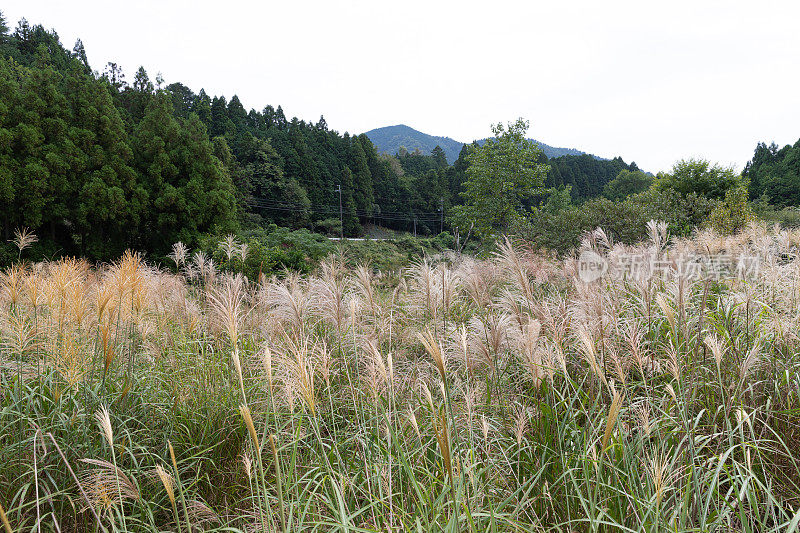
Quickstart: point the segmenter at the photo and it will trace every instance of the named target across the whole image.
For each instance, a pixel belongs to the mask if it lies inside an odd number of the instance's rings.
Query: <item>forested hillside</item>
[[[113,257],[129,246],[163,255],[177,239],[193,245],[204,232],[218,232],[267,222],[339,233],[340,198],[346,235],[358,235],[361,223],[372,221],[410,231],[416,217],[421,233],[439,232],[442,205],[451,205],[451,196],[447,163],[429,168],[412,158],[405,165],[395,158],[379,156],[366,135],[352,136],[330,130],[322,117],[315,123],[287,118],[280,106],[247,111],[237,97],[210,96],[202,90],[196,93],[180,82],[164,85],[160,77],[154,81],[141,66],[130,81],[120,66],[110,62],[101,73],[92,70],[80,40],[71,53],[60,44],[57,34],[22,20],[12,33],[4,20],[0,34],[0,206],[3,237],[8,239],[15,228],[25,226],[39,233],[44,252],[81,254],[95,258]]]
[[[447,229],[447,212],[461,202],[471,145],[463,145],[450,165],[447,152],[453,146],[434,146],[429,152],[401,150],[398,154],[380,154],[367,134],[354,136],[331,129],[322,116],[315,122],[288,117],[280,105],[247,110],[237,97],[213,96],[180,82],[165,83],[160,74],[153,79],[141,66],[129,80],[120,64],[109,63],[99,71],[92,68],[80,39],[71,52],[62,46],[56,33],[22,20],[12,32],[4,20],[0,28],[0,222],[5,243],[17,228],[26,227],[40,235],[39,255],[76,254],[99,260],[114,257],[129,247],[162,256],[179,240],[192,247],[205,234],[220,235],[243,228],[259,228],[271,223],[291,228],[305,228],[331,235],[357,236],[366,222],[425,235]],[[543,154],[541,162],[551,165],[546,185],[556,188],[571,185],[573,200],[579,202],[601,194],[605,185],[622,169],[635,170],[620,159],[600,160],[588,155],[568,156],[548,160]]]
[[[599,159],[587,154],[581,155],[567,155],[549,160],[551,168],[546,182],[548,186],[557,188],[570,185],[573,199],[582,200],[600,196],[603,192],[604,187],[622,171],[635,171],[639,170],[636,163],[626,164],[620,156],[610,160]]]
[[[393,126],[381,127],[365,132],[366,136],[372,141],[379,153],[396,154],[402,151],[409,152],[420,152],[428,155],[437,145],[443,150],[448,163],[452,164],[458,156],[464,144],[451,138],[429,135],[408,126],[401,124]]]
[[[425,154],[430,153],[436,146],[440,146],[444,151],[449,163],[454,163],[465,143],[460,142],[448,137],[432,136],[419,131],[405,125],[397,125],[373,129],[365,133],[381,153],[395,154],[401,151],[413,152],[417,150]],[[545,155],[549,158],[561,157],[566,155],[579,156],[585,153],[573,148],[564,148],[554,147],[534,140]],[[477,144],[483,144],[487,139],[479,139]]]
[[[793,145],[787,145],[780,149],[774,142],[768,146],[764,143],[759,143],[756,148],[752,160],[747,163],[742,175],[749,180],[749,192],[751,199],[760,199],[779,206],[795,206],[800,205],[800,139]]]
[[[170,97],[164,92],[156,93],[142,70],[130,87],[117,79],[92,75],[80,41],[71,54],[60,46],[56,34],[46,32],[41,26],[31,27],[23,20],[12,36],[1,27],[0,94],[0,215],[6,240],[14,227],[26,226],[37,230],[49,252],[63,251],[101,258],[117,255],[127,247],[139,247],[146,250],[165,250],[176,240],[194,241],[199,233],[232,226],[236,220],[235,188],[229,173],[214,154],[215,149],[197,115],[181,117],[172,113]]]

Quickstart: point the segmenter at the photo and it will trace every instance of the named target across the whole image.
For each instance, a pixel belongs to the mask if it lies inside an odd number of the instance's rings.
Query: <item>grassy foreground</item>
[[[668,264],[683,252],[745,254],[760,258],[755,278],[722,280],[677,278],[664,268],[644,280],[604,278],[587,284],[576,278],[577,260],[555,261],[506,244],[488,261],[464,257],[417,264],[398,275],[344,267],[339,257],[326,261],[315,275],[249,282],[193,263],[181,247],[176,248],[177,275],[151,268],[134,253],[99,269],[77,260],[15,265],[0,277],[0,527],[10,531],[739,531],[795,531],[800,520],[800,393],[799,318],[800,261],[791,252],[800,232],[774,232],[755,226],[732,238],[703,233],[691,240],[668,242],[663,227],[652,224],[651,241],[634,248],[614,245],[598,230],[582,246],[610,259],[640,253]]]

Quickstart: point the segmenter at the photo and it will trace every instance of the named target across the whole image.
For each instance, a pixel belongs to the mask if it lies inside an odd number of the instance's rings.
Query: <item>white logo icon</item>
[[[608,265],[607,260],[595,252],[590,250],[584,250],[580,255],[578,259],[578,275],[581,280],[587,283],[598,280],[608,271]]]

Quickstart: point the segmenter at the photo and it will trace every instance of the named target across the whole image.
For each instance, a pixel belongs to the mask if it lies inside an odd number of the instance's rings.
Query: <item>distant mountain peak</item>
[[[402,146],[411,153],[418,148],[423,154],[428,155],[438,144],[444,151],[450,165],[456,160],[462,148],[465,143],[446,137],[429,135],[404,124],[389,126],[373,129],[365,133],[375,146],[378,151],[395,155]],[[548,158],[552,158],[567,155],[583,155],[586,153],[573,148],[563,148],[553,147],[542,142],[531,139],[536,142]]]
[[[464,144],[451,138],[428,135],[405,124],[398,124],[374,129],[365,133],[370,139],[378,151],[395,155],[402,146],[410,152],[418,149],[427,156],[438,145],[443,149],[450,165],[454,162]]]

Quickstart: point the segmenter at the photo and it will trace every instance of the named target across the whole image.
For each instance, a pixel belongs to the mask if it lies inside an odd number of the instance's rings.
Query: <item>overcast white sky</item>
[[[161,72],[168,83],[179,80],[194,90],[239,97],[247,108],[282,105],[287,115],[314,121],[323,113],[331,129],[359,133],[377,127],[402,123],[428,133],[467,141],[488,136],[491,123],[523,117],[531,121],[529,135],[553,146],[573,147],[605,157],[621,156],[650,171],[667,170],[677,158],[698,156],[740,168],[751,156],[757,142],[795,143],[800,134],[800,2],[793,0],[748,2],[724,1],[558,1],[537,2],[479,1],[272,1],[138,0],[134,2],[64,0],[5,0],[1,8],[13,29],[19,17],[57,30],[63,43],[70,49],[78,36],[84,41],[92,68],[101,71],[109,60],[121,64],[129,79],[140,64],[152,75]]]

